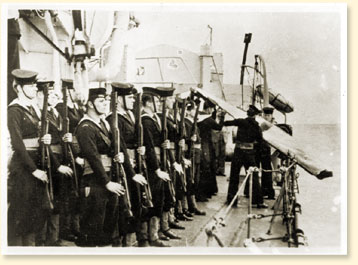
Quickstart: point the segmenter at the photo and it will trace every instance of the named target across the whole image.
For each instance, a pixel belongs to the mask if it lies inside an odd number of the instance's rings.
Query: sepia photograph
[[[2,4],[1,25],[1,157],[1,247],[5,255],[340,255],[347,255],[347,4],[221,4],[217,3],[175,4],[154,3],[148,4],[60,4]]]

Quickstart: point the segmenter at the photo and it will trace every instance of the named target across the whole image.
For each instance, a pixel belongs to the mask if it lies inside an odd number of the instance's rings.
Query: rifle
[[[186,183],[186,174],[184,162],[183,157],[183,149],[180,145],[178,148],[177,158],[177,162],[182,165],[183,169],[183,174],[179,174],[181,175],[179,177],[182,185],[183,191],[185,194],[187,192]],[[179,126],[180,138],[180,140],[184,138],[185,136],[185,118],[186,102],[186,98],[184,98],[182,103],[183,103],[181,114],[181,118]],[[178,106],[178,101],[176,101],[175,107],[175,111],[177,111]],[[177,115],[175,115],[175,123],[177,126]]]
[[[195,176],[194,178],[195,172],[195,156],[194,147],[193,149],[194,142],[192,142],[189,149],[190,159],[191,157],[191,161],[192,167],[191,165],[192,179],[192,183],[194,183]],[[191,130],[191,136],[196,135],[198,134],[197,127],[197,123],[199,111],[200,104],[197,104],[192,127]]]
[[[78,178],[76,168],[75,160],[72,148],[72,144],[67,142],[68,143],[64,143],[64,163],[70,167],[72,168],[73,172],[72,182],[74,193],[76,198],[79,198],[79,191]],[[63,107],[62,112],[63,122],[63,126],[64,134],[69,133],[69,120],[68,116],[67,99],[67,87],[63,86],[62,90],[63,96]]]
[[[40,169],[47,172],[48,179],[48,183],[45,184],[45,193],[43,201],[43,205],[44,209],[53,210],[54,206],[53,201],[54,203],[53,187],[51,167],[50,153],[49,146],[40,141]],[[41,117],[41,133],[40,137],[42,138],[44,135],[48,133],[49,126],[48,115],[48,86],[44,84],[43,92],[44,96],[43,103],[43,107]]]
[[[144,206],[148,208],[153,208],[154,206],[152,202],[152,196],[149,181],[147,168],[145,160],[142,156],[142,155],[137,152],[136,153],[136,168],[137,174],[141,174],[144,175],[148,183],[144,185],[145,200],[145,204]],[[143,146],[143,130],[141,116],[141,109],[142,103],[141,99],[142,95],[141,93],[137,93],[136,104],[137,102],[136,123],[136,127],[137,143],[138,147]],[[140,190],[140,186],[138,189]]]
[[[125,171],[124,171],[122,163],[114,163],[114,173],[113,171],[115,181],[119,182],[124,186],[125,190],[125,194],[118,199],[122,199],[125,209],[125,216],[128,218],[132,218],[133,214],[131,210],[131,204],[129,191],[128,184]],[[114,147],[114,153],[117,154],[120,152],[120,135],[118,125],[118,120],[117,109],[118,101],[117,92],[113,89],[112,93],[111,102],[112,119],[111,120],[111,128],[113,137]]]
[[[167,140],[168,139],[167,120],[167,115],[166,102],[166,98],[163,99],[162,114],[162,136],[163,142]],[[167,159],[167,150],[163,148],[161,148],[161,167],[162,171],[168,171],[167,164],[168,160]],[[172,181],[167,181],[170,195],[173,202],[176,202],[174,185]]]

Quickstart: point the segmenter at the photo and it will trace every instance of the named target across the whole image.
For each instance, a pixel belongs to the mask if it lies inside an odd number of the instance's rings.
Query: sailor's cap
[[[247,111],[248,114],[251,115],[256,115],[262,112],[257,108],[257,107],[253,105],[249,105],[249,109]]]
[[[107,92],[105,88],[99,87],[100,88],[95,88],[89,89],[89,95],[88,100],[91,101],[95,100],[96,98],[105,97],[107,96]]]
[[[264,107],[262,110],[264,114],[273,114],[274,108],[272,107]]]
[[[33,71],[20,69],[16,69],[11,72],[17,83],[21,84],[22,85],[32,84],[36,83],[38,73]]]
[[[137,93],[137,89],[135,88],[133,84],[129,83],[123,83],[115,82],[111,84],[113,90],[117,92],[118,95],[127,96],[125,95],[135,94]]]
[[[37,85],[38,91],[43,91],[47,86],[48,90],[53,90],[54,88],[54,81],[50,80],[37,80]]]
[[[176,88],[170,87],[155,87],[157,88],[151,87],[143,87],[143,94],[149,94],[160,97],[168,97],[173,96],[175,89]]]
[[[73,82],[73,80],[71,79],[62,79],[62,87],[66,87],[68,89],[74,89]]]
[[[211,99],[206,99],[203,106],[203,109],[212,108],[216,107],[215,106],[215,103],[210,100]]]

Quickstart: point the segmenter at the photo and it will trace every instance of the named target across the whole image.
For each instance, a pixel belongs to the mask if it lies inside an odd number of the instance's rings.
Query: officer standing
[[[81,151],[81,155],[85,160],[84,171],[80,185],[82,204],[82,210],[80,220],[81,237],[75,244],[82,246],[102,246],[110,243],[113,235],[105,233],[105,231],[114,231],[116,227],[104,227],[104,223],[107,205],[113,196],[123,196],[124,190],[122,185],[113,181],[111,176],[112,158],[115,163],[121,163],[125,161],[123,153],[113,154],[110,127],[107,121],[102,118],[107,113],[108,107],[108,101],[105,88],[97,88],[95,89],[90,89],[87,105],[87,112],[79,124],[76,130],[76,134]],[[116,217],[114,214],[112,224],[116,224]]]
[[[264,198],[271,199],[269,200],[274,200],[275,198],[275,192],[273,188],[272,173],[273,172],[265,172],[265,170],[271,171],[272,170],[271,159],[271,148],[269,144],[265,141],[262,141],[260,153],[260,157],[261,165],[263,170],[262,175],[262,182],[261,180],[262,187],[262,191]],[[272,123],[273,123],[273,114],[274,108],[270,107],[264,107],[263,110],[263,117],[267,122]]]
[[[212,130],[220,131],[223,126],[223,120],[218,120],[219,117],[213,117],[213,113],[215,109],[215,104],[208,100],[204,104],[204,110],[209,116],[198,122],[198,126],[200,134],[201,142],[201,171],[199,188],[198,197],[198,201],[206,201],[218,192],[216,176],[215,149],[212,140]]]
[[[234,153],[232,160],[230,175],[230,179],[228,191],[226,204],[230,204],[230,203],[236,194],[238,190],[240,169],[243,165],[247,171],[249,167],[257,167],[258,163],[256,160],[257,151],[262,141],[262,132],[260,127],[254,117],[261,112],[255,106],[251,105],[247,111],[247,118],[243,119],[237,119],[230,121],[225,121],[223,126],[237,126],[238,128]],[[257,172],[253,172],[253,191],[252,204],[259,208],[267,208],[268,206],[263,203],[263,198]],[[236,199],[234,206],[237,202]]]
[[[12,148],[14,152],[9,166],[8,189],[8,246],[35,246],[35,239],[42,229],[44,216],[49,210],[48,206],[50,202],[46,192],[46,185],[48,182],[48,177],[46,171],[40,170],[38,166],[39,156],[39,125],[41,114],[35,102],[37,91],[36,81],[38,73],[26,70],[15,69],[11,72],[14,78],[13,88],[18,97],[8,105],[8,128],[10,136]],[[47,134],[42,137],[41,142],[45,144],[51,144],[51,135]]]

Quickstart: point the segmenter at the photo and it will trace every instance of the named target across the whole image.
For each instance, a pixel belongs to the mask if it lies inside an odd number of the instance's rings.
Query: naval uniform
[[[72,178],[64,178],[62,183],[61,196],[63,203],[61,208],[60,219],[60,236],[64,239],[69,239],[69,235],[79,236],[80,232],[79,225],[79,199],[76,197]],[[69,123],[69,131],[72,135],[72,143],[70,144],[74,157],[74,158],[78,157],[80,152],[79,145],[77,139],[74,134],[75,133],[75,129],[82,118],[84,114],[83,111],[75,106],[72,108],[67,105],[67,111]],[[82,167],[75,163],[75,168],[77,175],[77,180],[79,184],[83,171]],[[64,103],[60,103],[55,106],[59,113],[63,119],[64,107]]]
[[[38,234],[42,228],[44,216],[49,211],[49,202],[46,195],[46,184],[32,175],[32,172],[38,169],[39,157],[39,145],[40,119],[33,107],[21,104],[16,98],[8,107],[8,129],[10,134],[11,144],[14,151],[9,167],[8,186],[8,246],[35,246],[35,234]]]
[[[113,144],[110,137],[112,137],[108,123],[102,119],[98,124],[86,115],[76,129],[76,134],[81,151],[81,155],[85,160],[84,172],[80,185],[82,204],[82,210],[80,222],[81,232],[82,236],[80,244],[92,246],[110,243],[118,226],[118,204],[116,199],[118,196],[107,190],[105,186],[109,181],[118,181],[112,177],[111,171],[113,152]],[[127,178],[132,178],[134,175],[128,156],[123,147],[123,141],[121,141],[121,148],[124,153],[124,169],[127,174]]]
[[[200,179],[200,169],[201,147],[201,139],[199,135],[199,130],[200,129],[196,128],[197,134],[196,132],[197,139],[194,143],[191,139],[192,134],[193,136],[193,129],[194,123],[189,119],[185,117],[185,126],[187,134],[186,141],[188,144],[188,149],[186,153],[186,158],[191,160],[192,166],[188,168],[189,175],[188,173],[189,178],[187,181],[187,185],[188,197],[197,195]],[[190,198],[189,201],[189,208],[193,208],[195,206]]]
[[[130,161],[133,167],[135,166],[135,153],[137,148],[134,115],[129,114],[127,113],[117,113],[118,119],[118,127],[120,132],[121,140],[126,146]],[[126,233],[131,233],[135,232],[142,213],[141,196],[140,188],[138,184],[131,178],[127,178],[127,180],[132,208],[132,212],[135,218],[127,219],[126,220],[125,216],[120,216],[120,220],[119,225],[124,226],[121,230]],[[111,122],[112,113],[106,118],[108,122]]]
[[[179,136],[173,117],[167,113],[167,123],[168,139],[170,142],[170,148],[167,152],[167,160],[172,166],[176,161],[175,157],[176,151],[176,147],[178,142]],[[167,169],[170,176],[174,185],[176,200],[178,201],[183,198],[183,193],[181,184],[178,176],[177,178],[177,173],[174,168],[171,166],[167,168]],[[164,211],[168,211],[175,206],[175,202],[173,201],[171,196],[168,185],[164,185],[165,198],[164,207]],[[162,113],[157,113],[161,120],[162,118]]]
[[[144,112],[143,113],[142,117],[143,135],[143,142],[146,149],[146,162],[148,170],[148,177],[149,183],[152,193],[152,201],[155,208],[149,209],[149,217],[155,216],[160,218],[162,214],[163,210],[164,200],[164,182],[156,175],[155,171],[160,168],[160,150],[162,142],[161,122],[159,117],[156,114],[150,115]]]
[[[233,198],[238,191],[239,177],[241,167],[244,166],[246,170],[250,167],[254,167],[258,166],[256,159],[258,148],[262,141],[262,132],[260,127],[254,117],[248,117],[244,119],[238,119],[230,121],[225,121],[223,126],[237,126],[238,128],[235,148],[231,166],[230,175],[230,179],[227,198],[227,203],[230,203]],[[263,200],[257,172],[254,172],[253,177],[253,193],[252,204],[262,204]],[[246,184],[246,189],[248,186]],[[248,193],[245,191],[246,195]]]
[[[218,192],[216,177],[215,149],[212,140],[212,129],[220,131],[224,125],[221,123],[217,123],[214,118],[211,116],[197,123],[199,129],[201,141],[201,164],[200,168],[201,170],[199,188],[198,196],[202,198],[203,197],[210,197]]]
[[[59,220],[59,214],[64,204],[63,201],[63,192],[64,188],[63,185],[66,178],[72,178],[63,175],[57,171],[58,168],[61,164],[63,159],[62,140],[62,119],[58,112],[53,108],[49,106],[47,114],[48,124],[49,122],[48,132],[51,136],[51,142],[50,149],[52,154],[51,159],[51,165],[54,201],[54,208],[52,212],[47,215],[44,228],[42,232],[37,239],[37,245],[47,245],[52,246],[56,245],[59,239],[59,231],[60,227]]]

